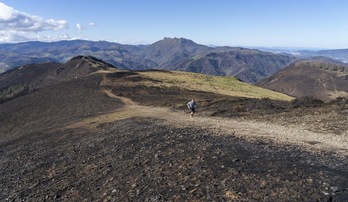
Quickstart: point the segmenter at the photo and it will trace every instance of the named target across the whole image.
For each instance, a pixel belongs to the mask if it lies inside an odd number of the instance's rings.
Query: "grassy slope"
[[[256,98],[268,98],[278,100],[284,100],[289,101],[293,99],[293,97],[280,93],[262,88],[246,83],[242,82],[237,79],[232,77],[218,76],[213,76],[195,73],[182,72],[176,71],[142,71],[137,73],[144,77],[152,79],[143,83],[145,84],[143,85],[152,86],[156,85],[162,87],[179,87],[190,90],[194,90],[206,92],[209,92],[226,95],[239,97]],[[150,80],[156,80],[160,82],[154,82]]]

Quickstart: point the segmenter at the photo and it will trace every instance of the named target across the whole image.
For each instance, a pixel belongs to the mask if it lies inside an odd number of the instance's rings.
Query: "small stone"
[[[313,179],[311,178],[309,178],[305,180],[309,183],[313,183]]]
[[[265,181],[261,181],[260,183],[260,187],[259,185],[260,189],[265,189],[266,187],[266,182]]]
[[[156,202],[161,200],[162,196],[160,195],[155,195],[157,196],[152,196],[151,199],[152,202]]]
[[[330,188],[330,184],[329,184],[325,182],[322,184],[325,190],[329,190]]]
[[[337,192],[338,191],[338,187],[334,186],[332,186],[329,188],[333,191],[331,192]]]

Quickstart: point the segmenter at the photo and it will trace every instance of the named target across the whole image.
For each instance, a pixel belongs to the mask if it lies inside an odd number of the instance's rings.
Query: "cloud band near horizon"
[[[28,14],[24,12],[19,11],[0,2],[0,42],[10,42],[23,41],[33,39],[38,39],[38,36],[35,36],[37,33],[45,31],[55,31],[60,30],[69,29],[68,23],[66,20],[44,19],[38,16]]]

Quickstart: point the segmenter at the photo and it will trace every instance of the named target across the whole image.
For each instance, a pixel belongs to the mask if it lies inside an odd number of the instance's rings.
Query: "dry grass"
[[[182,72],[176,71],[166,72],[168,71],[145,71],[143,72],[136,72],[140,74],[140,75],[150,79],[143,83],[143,84],[147,86],[174,87],[178,87],[189,90],[195,90],[200,91],[239,97],[256,98],[268,98],[278,100],[284,100],[289,101],[293,99],[293,97],[280,93],[262,88],[246,83],[242,82],[237,79],[232,77],[218,76],[213,76],[195,73]],[[158,82],[153,83],[153,80],[157,80]]]
[[[132,84],[127,83],[126,85],[133,85],[151,87],[157,87],[168,88],[173,87],[196,91],[226,95],[235,97],[256,98],[260,99],[263,98],[267,98],[277,100],[290,101],[295,98],[285,94],[277,92],[239,81],[237,78],[224,76],[214,76],[196,73],[185,72],[175,71],[161,71],[155,70],[151,71],[132,71],[113,69],[109,70],[101,70],[92,74],[111,74],[119,72],[130,72],[131,74],[125,77],[143,78],[138,80]]]

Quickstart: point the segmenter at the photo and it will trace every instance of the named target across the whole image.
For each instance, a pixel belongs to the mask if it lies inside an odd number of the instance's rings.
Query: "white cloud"
[[[77,23],[76,26],[76,30],[77,28],[78,32],[82,30],[83,28],[81,24]]]
[[[25,41],[32,40],[26,32],[18,31],[0,31],[0,43],[11,42]]]
[[[50,41],[64,40],[68,40],[81,39],[78,37],[72,37],[68,34],[67,33],[58,35],[40,35],[35,33],[31,33],[19,31],[0,31],[0,43],[15,42],[34,41],[45,41],[49,42]]]
[[[24,12],[19,11],[0,2],[0,42],[11,42],[20,41],[31,40],[34,33],[37,33],[45,31],[55,31],[59,30],[68,29],[68,21],[64,20],[44,19],[38,16],[28,14]]]
[[[76,24],[76,28],[79,32],[80,31],[84,29],[87,29],[87,26],[82,25],[79,23]],[[95,25],[95,23],[91,22],[89,23],[88,24],[89,27],[94,27]]]
[[[10,19],[13,13],[14,13],[14,9],[10,7],[9,7],[4,4],[0,2],[0,19],[2,19],[6,20]]]

